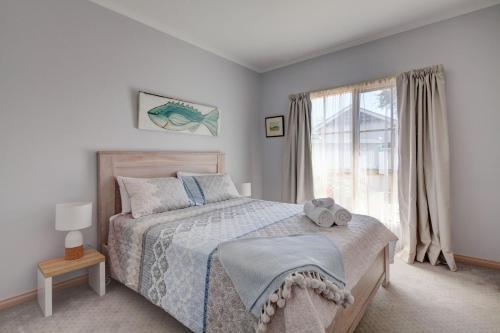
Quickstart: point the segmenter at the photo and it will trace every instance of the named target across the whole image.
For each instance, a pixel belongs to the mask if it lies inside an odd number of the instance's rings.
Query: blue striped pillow
[[[188,196],[190,204],[190,206],[201,206],[205,204],[206,202],[204,194],[198,182],[194,176],[182,176],[181,179]]]

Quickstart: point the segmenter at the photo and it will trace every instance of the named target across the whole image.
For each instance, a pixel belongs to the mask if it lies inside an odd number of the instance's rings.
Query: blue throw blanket
[[[225,242],[219,245],[219,258],[227,273],[234,285],[243,303],[256,317],[260,318],[260,325],[268,323],[275,310],[275,305],[283,308],[286,299],[290,297],[291,287],[293,285],[315,289],[318,293],[342,306],[352,305],[353,299],[349,292],[342,290],[345,286],[345,277],[342,256],[334,242],[324,235],[315,234],[284,237],[256,238],[244,239]]]

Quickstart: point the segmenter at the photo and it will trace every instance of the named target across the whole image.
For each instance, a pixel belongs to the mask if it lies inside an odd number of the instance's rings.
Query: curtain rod
[[[437,64],[407,71],[397,73],[376,79],[358,82],[356,83],[340,85],[333,87],[309,91],[293,94],[289,94],[289,97],[296,95],[303,94],[309,94],[318,93],[324,91],[333,90],[346,87],[345,88],[358,85],[374,83],[377,81],[392,79],[395,79],[399,75],[404,73],[417,71],[434,70],[443,70],[444,67],[443,64]]]
[[[354,86],[358,86],[358,85],[374,83],[378,81],[393,79],[395,79],[399,73],[397,73],[392,75],[381,77],[381,78],[364,81],[356,82],[358,83],[345,84],[327,88],[313,90],[311,91],[300,92],[300,93],[289,94],[289,97],[301,94],[309,94],[318,93],[324,91],[332,90]]]

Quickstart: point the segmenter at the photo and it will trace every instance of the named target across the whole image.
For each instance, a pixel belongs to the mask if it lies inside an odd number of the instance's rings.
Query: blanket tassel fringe
[[[339,288],[333,283],[324,278],[322,275],[316,272],[293,272],[284,281],[278,290],[269,296],[268,299],[262,308],[260,318],[256,330],[257,333],[262,333],[266,332],[268,324],[276,311],[276,307],[281,308],[285,307],[287,299],[291,298],[292,286],[297,285],[301,288],[311,288],[318,294],[333,302],[345,308],[354,303],[354,299],[350,292]]]

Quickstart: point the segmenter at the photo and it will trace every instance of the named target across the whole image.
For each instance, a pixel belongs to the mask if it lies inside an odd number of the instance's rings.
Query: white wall
[[[259,75],[249,70],[86,1],[76,0],[2,0],[0,4],[0,300],[35,288],[36,264],[40,260],[62,255],[65,233],[54,231],[54,209],[57,202],[91,200],[96,204],[96,151],[113,149],[132,150],[219,150],[225,152],[227,168],[237,182],[252,180],[252,169],[258,164],[256,132],[258,113]],[[218,138],[137,130],[136,110],[138,89],[219,106],[222,113],[221,134]],[[97,233],[95,225],[84,232],[85,242],[95,246]]]
[[[331,54],[263,74],[261,80],[261,122],[269,115],[287,114],[287,95],[294,93],[338,86],[377,78],[412,69],[435,64],[444,64],[447,78],[451,159],[453,244],[456,253],[500,261],[500,147],[500,30],[500,5],[490,8]],[[284,139],[279,138],[265,139],[262,126],[260,137],[264,199],[280,200],[281,188],[281,161]]]

